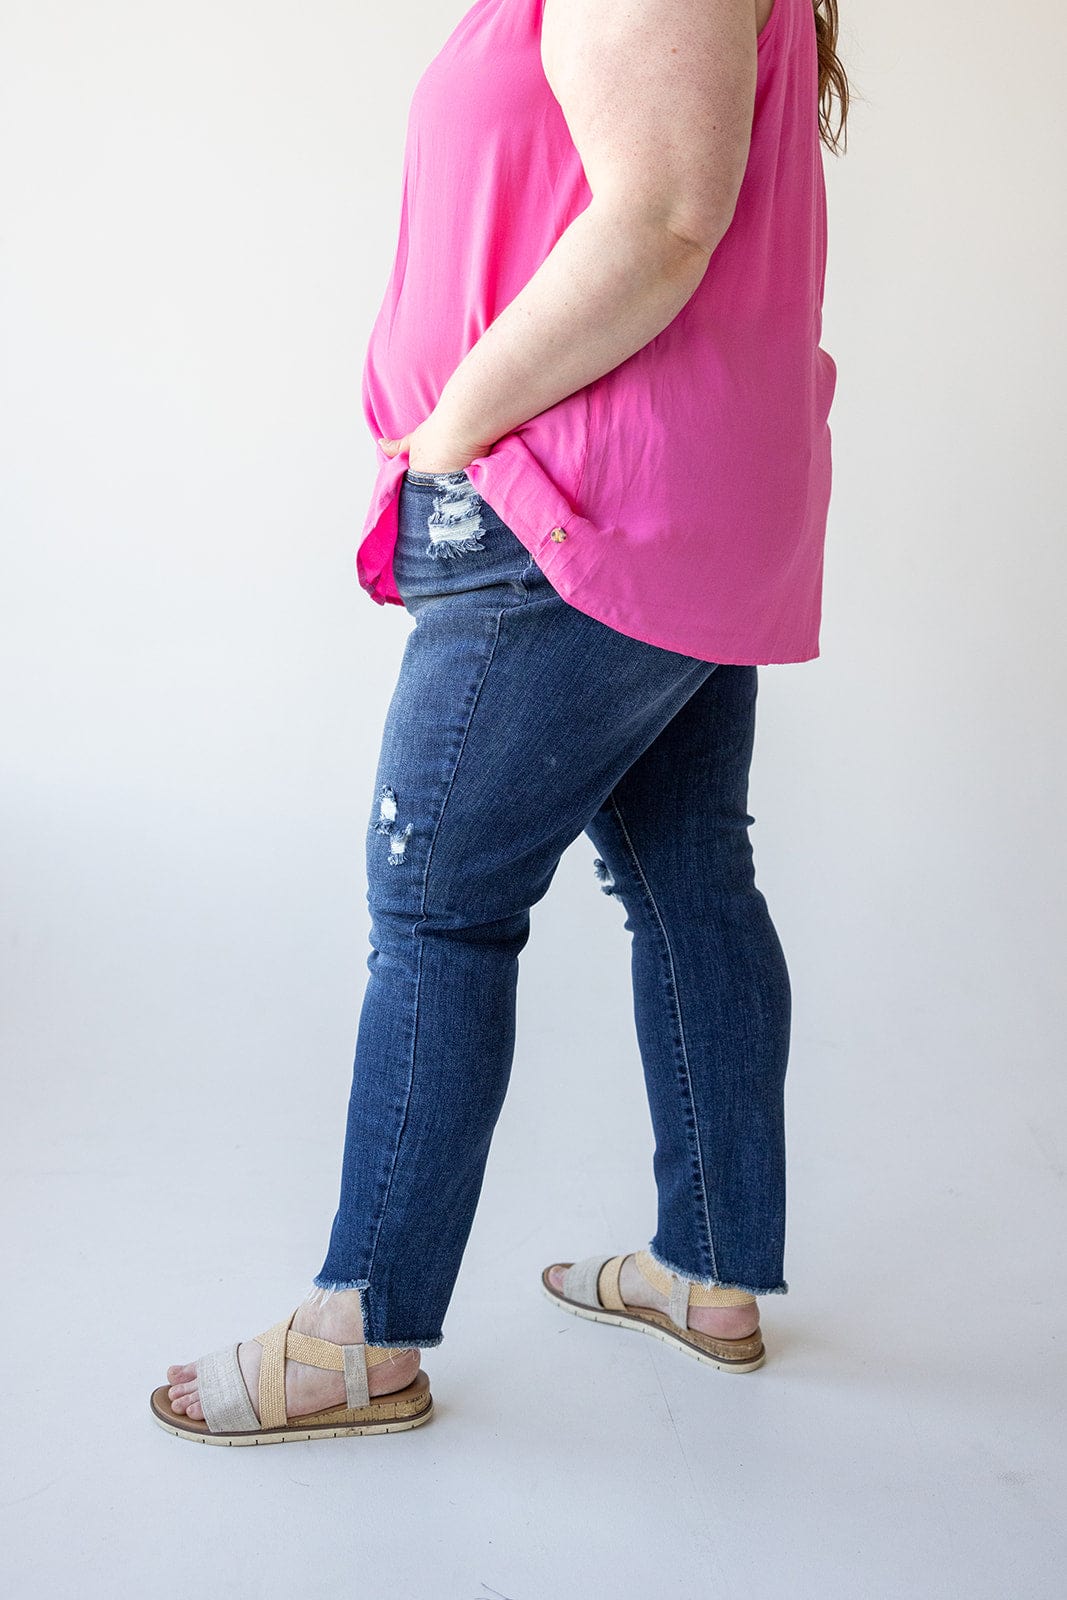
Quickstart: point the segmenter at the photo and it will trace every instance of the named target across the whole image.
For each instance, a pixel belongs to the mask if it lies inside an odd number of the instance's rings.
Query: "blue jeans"
[[[658,1228],[646,1247],[660,1263],[698,1282],[738,1287],[754,1294],[783,1293],[785,1206],[784,1088],[790,1031],[790,985],[783,950],[754,875],[747,798],[757,687],[757,667],[711,663],[636,640],[580,612],[558,595],[520,541],[474,491],[465,473],[407,473],[401,485],[394,574],[405,607],[414,618],[386,718],[366,839],[372,950],[359,1024],[338,1207],[317,1287],[360,1290],[369,1345],[436,1346],[470,1231],[513,1059],[518,958],[529,936],[530,909],[547,892],[561,855],[583,830],[594,843],[602,889],[621,898],[631,939],[634,1013],[654,1133]]]

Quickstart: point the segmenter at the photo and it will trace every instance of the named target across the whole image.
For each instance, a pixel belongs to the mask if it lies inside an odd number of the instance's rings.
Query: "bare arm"
[[[472,347],[449,378],[430,417],[402,441],[383,442],[390,454],[408,447],[413,470],[443,471],[465,466],[509,431],[615,367],[662,331],[691,297],[733,215],[748,154],[756,79],[756,27],[753,0],[545,0],[541,55],[549,84],[560,104],[593,194],[590,204],[565,230],[539,268]]]

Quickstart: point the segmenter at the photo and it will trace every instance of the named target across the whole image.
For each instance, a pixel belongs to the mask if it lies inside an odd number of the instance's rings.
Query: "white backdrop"
[[[794,992],[788,1295],[762,1302],[781,1354],[746,1389],[645,1341],[569,1323],[538,1298],[536,1275],[545,1261],[643,1245],[653,1231],[651,1142],[633,1033],[622,906],[598,893],[588,840],[568,851],[523,956],[516,1068],[443,1346],[426,1354],[443,1414],[400,1446],[363,1441],[262,1452],[192,1452],[150,1425],[144,1400],[167,1364],[270,1325],[321,1264],[336,1195],[343,1119],[367,945],[363,842],[379,735],[409,621],[359,590],[353,560],[375,463],[359,407],[359,364],[395,249],[404,125],[411,86],[464,8],[438,0],[382,9],[338,0],[0,0],[0,447],[4,1093],[9,1137],[5,1274],[16,1287],[4,1411],[20,1431],[8,1501],[19,1594],[116,1592],[184,1595],[222,1570],[234,1594],[300,1582],[345,1520],[343,1548],[395,1596],[586,1595],[594,1573],[647,1586],[658,1567],[639,1524],[653,1515],[677,1552],[736,1582],[766,1584],[777,1560],[791,1594],[986,1595],[1005,1593],[1004,1520],[1024,1541],[1028,1595],[1052,1595],[1048,1355],[1062,1305],[1064,858],[1063,105],[1064,13],[1058,4],[843,0],[843,51],[856,88],[847,157],[826,159],[832,237],[823,342],[839,365],[821,658],[762,669],[751,807],[758,873],[790,961]],[[416,1514],[364,1545],[366,1495],[381,1489]],[[64,1364],[79,1348],[102,1383],[91,1430]],[[744,1445],[745,1488],[715,1452],[724,1415]],[[171,1544],[176,1496],[199,1519],[197,1539]],[[282,1512],[292,1532],[284,1546],[254,1543]],[[515,1489],[529,1513],[515,1522],[497,1500]],[[759,1531],[770,1506],[778,1536],[769,1553]]]

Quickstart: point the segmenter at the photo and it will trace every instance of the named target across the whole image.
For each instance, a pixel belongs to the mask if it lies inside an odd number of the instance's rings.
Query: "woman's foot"
[[[717,1338],[729,1339],[746,1337],[754,1333],[760,1325],[758,1303],[754,1301],[751,1305],[714,1307],[689,1307],[687,1324],[690,1328]],[[619,1287],[624,1302],[629,1306],[668,1312],[669,1298],[655,1289],[636,1265],[634,1254],[625,1257],[620,1270]],[[557,1266],[550,1271],[549,1279],[555,1289],[562,1294],[565,1268]]]
[[[359,1290],[331,1291],[322,1305],[304,1301],[292,1321],[292,1330],[339,1344],[364,1342]],[[288,1358],[285,1367],[286,1410],[291,1419],[345,1403],[345,1373],[305,1365]],[[414,1348],[398,1351],[393,1357],[370,1368],[368,1378],[370,1396],[394,1392],[413,1382],[420,1367],[420,1351]],[[196,1362],[171,1366],[167,1371],[172,1409],[200,1422],[204,1417],[197,1390]],[[239,1344],[238,1361],[250,1399],[258,1419],[258,1379],[263,1346],[254,1339]]]

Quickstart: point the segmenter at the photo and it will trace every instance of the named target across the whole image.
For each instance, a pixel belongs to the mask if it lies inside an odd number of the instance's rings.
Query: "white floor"
[[[722,1376],[645,1337],[565,1317],[542,1298],[537,1275],[548,1260],[643,1245],[651,1231],[650,1143],[630,1019],[617,1000],[626,983],[619,908],[593,889],[579,921],[562,908],[583,893],[589,850],[575,850],[559,869],[567,888],[538,907],[523,964],[519,1050],[479,1212],[441,1344],[424,1355],[437,1403],[431,1423],[405,1435],[238,1451],[191,1446],[151,1423],[146,1398],[169,1362],[259,1331],[288,1310],[321,1260],[334,1200],[348,1068],[347,1001],[261,993],[241,966],[206,954],[195,996],[149,973],[133,927],[128,951],[94,951],[89,928],[50,1006],[13,1004],[15,1110],[5,1229],[3,1568],[9,1598],[354,1595],[406,1600],[576,1600],[607,1593],[701,1597],[722,1593],[796,1600],[997,1600],[1062,1596],[1064,1551],[1062,1161],[1053,1132],[1002,1063],[1002,1041],[988,1040],[989,1058],[906,1055],[851,1018],[836,1038],[813,1038],[803,995],[818,954],[792,949],[797,1008],[790,1074],[790,1293],[761,1302],[770,1360],[752,1376]]]

